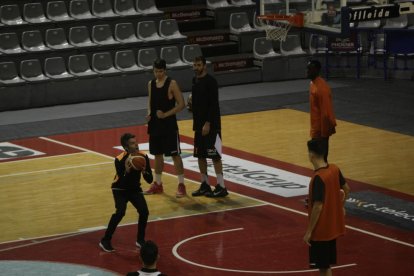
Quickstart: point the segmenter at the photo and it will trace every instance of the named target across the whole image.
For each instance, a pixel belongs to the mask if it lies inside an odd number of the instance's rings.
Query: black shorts
[[[149,145],[150,153],[153,155],[158,155],[173,156],[180,155],[181,151],[180,146],[180,141],[178,132],[173,132],[170,134],[156,136],[154,135],[150,135],[149,140]]]
[[[331,265],[336,264],[336,260],[337,256],[336,251],[336,239],[329,241],[310,241],[311,245],[309,248],[309,267],[314,268],[325,269],[330,268]]]
[[[213,131],[203,137],[200,131],[196,131],[194,139],[194,157],[201,158],[221,159],[221,145],[222,147],[221,138],[221,131]]]

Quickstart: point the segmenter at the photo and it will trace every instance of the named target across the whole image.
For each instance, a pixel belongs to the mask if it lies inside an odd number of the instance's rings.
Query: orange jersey
[[[330,136],[335,133],[336,120],[333,109],[331,90],[329,86],[325,80],[321,77],[317,77],[316,79],[311,81],[309,91],[310,89],[310,117],[311,125],[310,134],[311,138],[326,138]]]
[[[324,198],[323,207],[316,225],[312,234],[311,239],[315,241],[327,241],[335,239],[345,233],[345,221],[342,198],[340,191],[340,172],[338,167],[333,164],[329,164],[328,167],[317,170],[311,180],[309,187],[309,199],[310,207],[308,211],[309,218],[311,214],[313,205],[313,199],[312,195],[314,180],[315,176],[319,176],[324,184]]]

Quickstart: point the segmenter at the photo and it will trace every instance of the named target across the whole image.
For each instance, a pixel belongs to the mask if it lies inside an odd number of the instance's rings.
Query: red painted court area
[[[302,240],[307,222],[306,211],[303,203],[305,196],[287,198],[233,183],[228,183],[229,191],[264,202],[262,206],[248,207],[231,210],[152,221],[148,224],[147,238],[156,241],[160,250],[159,270],[169,275],[316,275],[317,271],[308,269],[308,258],[307,247]],[[338,265],[334,270],[334,275],[414,275],[414,236],[412,231],[378,223],[355,216],[347,216],[347,234],[338,240]],[[112,244],[118,250],[113,253],[102,252],[97,245],[103,234],[103,230],[67,234],[30,240],[9,242],[0,245],[0,260],[29,260],[59,262],[73,264],[80,264],[103,269],[121,275],[139,268],[138,251],[133,243],[137,225],[125,225],[118,228]],[[82,150],[87,150],[113,156],[118,152],[113,147],[118,145],[119,135],[127,131],[137,133],[139,142],[145,142],[146,136],[144,127],[134,127],[54,136],[49,138],[75,146],[70,148],[62,144],[47,142],[41,139],[30,139],[13,142],[20,145],[38,149],[51,155],[71,153]],[[229,148],[224,148],[225,153],[244,159],[309,176],[311,171],[305,168]],[[348,180],[353,192],[367,190],[379,192],[391,196],[413,202],[414,197],[351,180]],[[198,174],[189,171],[185,173],[187,178],[198,181]],[[182,141],[192,143],[192,139],[182,136]],[[166,171],[173,172],[172,166],[166,165]]]

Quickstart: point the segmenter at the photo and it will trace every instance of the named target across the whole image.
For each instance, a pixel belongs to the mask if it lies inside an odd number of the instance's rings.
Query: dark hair
[[[205,65],[206,64],[206,60],[204,56],[197,56],[194,58],[194,62],[200,62],[200,61]]]
[[[163,59],[158,58],[154,61],[153,65],[154,69],[164,69],[165,71],[166,67],[166,61]]]
[[[157,259],[158,257],[158,248],[154,241],[148,240],[142,246],[140,250],[141,259],[145,265],[153,265]]]
[[[320,156],[324,156],[325,154],[325,150],[322,144],[321,140],[316,139],[312,139],[307,142],[308,151],[312,152],[317,155]]]
[[[128,147],[128,143],[129,139],[134,138],[135,138],[135,135],[130,133],[125,133],[121,136],[120,140],[121,144],[124,149]]]
[[[308,63],[308,67],[311,66],[315,68],[319,71],[321,70],[321,63],[317,60],[310,60]]]

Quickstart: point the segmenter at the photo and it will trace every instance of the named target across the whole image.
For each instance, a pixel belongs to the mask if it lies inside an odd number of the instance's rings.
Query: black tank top
[[[162,135],[170,133],[178,130],[177,120],[175,115],[169,116],[163,119],[159,119],[156,115],[156,111],[159,110],[166,112],[170,110],[175,107],[176,103],[175,98],[169,99],[168,96],[168,92],[171,80],[168,76],[163,85],[160,89],[156,85],[156,81],[154,78],[151,82],[151,92],[150,113],[151,119],[148,123],[148,134],[153,135]]]

